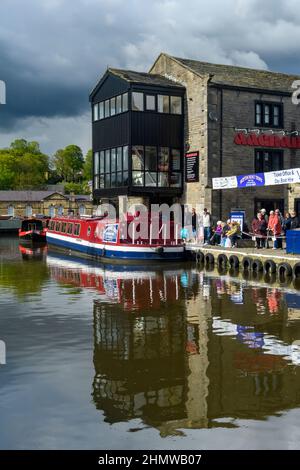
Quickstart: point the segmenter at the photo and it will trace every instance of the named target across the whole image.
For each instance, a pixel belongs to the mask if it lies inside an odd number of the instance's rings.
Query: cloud
[[[177,56],[222,63],[295,72],[299,69],[296,60],[300,38],[300,13],[297,0],[266,0],[262,2],[255,0],[190,0],[186,2],[179,0],[154,0],[150,2],[145,0],[55,0],[1,0],[0,13],[0,78],[7,83],[7,105],[0,108],[0,129],[8,135],[25,129],[24,124],[29,119],[32,132],[36,123],[36,135],[41,129],[40,119],[45,119],[52,130],[56,127],[55,122],[70,122],[69,118],[80,119],[89,111],[88,94],[108,65],[147,71],[161,50]],[[51,150],[55,142],[48,141],[47,149]]]

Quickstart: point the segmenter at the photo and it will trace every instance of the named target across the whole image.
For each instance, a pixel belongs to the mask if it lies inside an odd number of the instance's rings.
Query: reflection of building
[[[36,191],[0,191],[0,213],[6,214],[17,217],[30,217],[34,214],[42,214],[52,217],[56,215],[65,215],[72,211],[76,214],[92,214],[92,203],[89,196],[85,195],[68,195],[59,193],[55,191]]]
[[[273,287],[249,286],[245,281],[195,270],[173,269],[156,269],[124,271],[117,267],[86,266],[80,262],[64,261],[50,257],[49,262],[51,275],[60,282],[92,288],[99,298],[94,304],[94,359],[95,375],[93,383],[93,398],[96,407],[103,412],[108,423],[137,418],[147,425],[155,426],[162,436],[173,435],[185,429],[197,429],[218,426],[233,426],[238,424],[235,419],[262,419],[299,405],[300,348],[296,341],[300,336],[300,325],[296,322],[287,322],[283,299]],[[269,303],[268,292],[279,301],[279,306],[274,316],[274,305]]]

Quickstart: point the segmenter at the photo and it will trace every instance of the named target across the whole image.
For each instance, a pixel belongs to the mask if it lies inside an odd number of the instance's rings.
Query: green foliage
[[[61,178],[61,180],[69,182],[74,182],[79,181],[82,177],[82,172],[84,161],[82,151],[79,146],[73,145],[69,145],[63,149],[59,149],[55,154],[53,159],[53,163],[57,173]]]
[[[79,183],[67,182],[64,186],[65,193],[68,194],[72,193],[77,194],[89,194],[90,192],[90,191],[86,183],[87,182]]]
[[[18,139],[11,143],[9,149],[0,149],[0,190],[19,189],[42,189],[45,185],[47,181],[49,166],[48,157],[42,153],[41,153],[38,142],[28,142],[23,139]]]
[[[85,159],[83,170],[83,176],[84,180],[88,181],[92,179],[93,177],[93,154],[91,148],[87,153]]]

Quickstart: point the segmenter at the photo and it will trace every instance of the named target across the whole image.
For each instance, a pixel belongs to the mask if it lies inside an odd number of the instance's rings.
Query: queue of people
[[[278,249],[282,248],[282,241],[285,236],[287,230],[295,229],[300,227],[300,222],[295,211],[287,212],[284,217],[281,213],[279,209],[271,210],[268,215],[266,209],[261,209],[254,218],[251,225],[251,231],[244,226],[244,232],[248,232],[250,237],[255,241],[257,249],[264,248],[269,248],[269,241],[273,239],[273,249]],[[202,238],[204,245],[217,245],[225,247],[235,247],[239,238],[242,238],[242,234],[240,224],[236,221],[228,219],[226,222],[219,220],[213,227],[211,213],[205,207],[201,218]],[[198,216],[194,207],[192,210],[192,237],[195,241],[199,240],[198,220]],[[188,229],[183,227],[181,237],[186,240],[191,239]]]

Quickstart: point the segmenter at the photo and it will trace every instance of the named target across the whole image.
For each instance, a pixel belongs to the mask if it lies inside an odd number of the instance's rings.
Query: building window
[[[100,102],[99,105],[99,119],[103,119],[104,117],[104,102]]]
[[[143,111],[144,109],[144,94],[139,92],[133,92],[132,95],[132,110],[135,111]]]
[[[283,107],[282,103],[262,102],[255,102],[255,125],[259,126],[274,127],[283,127]]]
[[[48,213],[51,218],[55,216],[55,208],[52,204],[49,206]]]
[[[63,211],[64,209],[62,205],[60,204],[57,208],[57,212],[58,216],[62,216],[63,215]]]
[[[99,152],[95,152],[94,155],[94,174],[98,174],[99,172]]]
[[[93,111],[93,120],[96,121],[99,119],[99,107],[98,103],[96,104],[94,104]]]
[[[181,170],[181,157],[180,150],[178,149],[171,149],[171,168],[173,171],[177,171]]]
[[[158,112],[163,113],[169,113],[170,111],[170,103],[169,96],[165,95],[158,95],[157,100],[158,98]]]
[[[127,112],[128,110],[128,93],[124,93],[122,96],[122,112]]]
[[[105,103],[105,118],[110,117],[110,100],[106,100]]]
[[[118,95],[116,98],[116,113],[118,114],[122,112],[122,95]]]
[[[159,147],[158,152],[158,171],[167,172],[169,171],[169,148],[167,147]]]
[[[25,216],[27,217],[31,217],[32,215],[32,207],[33,206],[27,205],[25,209]]]
[[[173,96],[171,96],[170,99],[171,113],[181,115],[182,113],[182,101],[181,97]]]
[[[84,204],[81,204],[79,207],[79,215],[81,216],[85,214],[86,209]]]
[[[154,111],[156,110],[155,99],[155,95],[146,95],[146,110],[149,111]]]
[[[136,146],[132,147],[132,169],[135,170],[143,170],[144,168],[144,147],[142,146]]]
[[[114,97],[110,99],[110,115],[112,116],[116,114],[116,98]]]
[[[277,151],[261,150],[255,150],[255,172],[260,173],[272,171],[278,171],[283,169],[283,151],[275,150]]]
[[[128,146],[124,146],[123,149],[123,171],[128,171]]]
[[[14,217],[14,207],[13,205],[9,205],[7,209],[7,214],[12,217]]]

